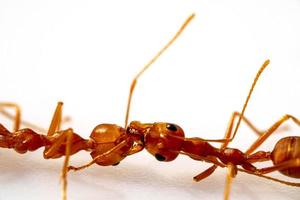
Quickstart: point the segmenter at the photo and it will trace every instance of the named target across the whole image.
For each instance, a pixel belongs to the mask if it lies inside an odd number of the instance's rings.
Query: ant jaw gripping
[[[159,161],[172,161],[178,156],[184,141],[184,132],[181,127],[177,125],[169,123],[164,123],[162,122],[150,124],[143,124],[139,122],[135,121],[130,123],[128,129],[128,133],[140,135],[141,140],[143,140],[143,143],[148,152],[152,154]]]
[[[145,135],[149,130],[151,128],[152,124],[143,124],[138,121],[132,121],[129,125],[126,130],[126,132],[133,140],[137,145],[141,146],[141,148],[144,148],[145,144],[144,138],[145,140]]]

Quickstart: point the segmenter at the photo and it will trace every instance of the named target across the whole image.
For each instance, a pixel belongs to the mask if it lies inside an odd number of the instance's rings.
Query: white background
[[[264,60],[270,59],[271,63],[259,81],[249,105],[246,114],[258,127],[267,128],[284,114],[288,113],[300,117],[300,80],[300,1],[295,0],[243,1],[201,1],[197,0],[149,1],[88,1],[15,1],[1,0],[0,8],[0,102],[17,102],[22,108],[22,117],[43,127],[48,126],[57,101],[64,101],[64,114],[73,117],[71,122],[64,127],[73,127],[76,132],[87,139],[93,127],[100,123],[114,123],[123,125],[129,87],[132,78],[173,35],[192,12],[196,13],[196,17],[175,44],[143,75],[138,83],[134,96],[130,120],[139,120],[143,122],[168,121],[176,123],[183,127],[187,137],[222,138],[231,113],[241,109],[254,76]],[[69,199],[222,199],[226,173],[226,169],[219,169],[213,175],[199,183],[194,183],[191,177],[211,166],[182,156],[170,163],[157,162],[147,151],[127,158],[118,167],[106,167],[94,166],[79,173],[69,173]],[[0,149],[0,199],[60,199],[59,175],[63,159],[51,160],[43,160],[42,150],[21,155],[11,150]],[[299,199],[300,193],[299,188],[289,187],[240,173],[234,180],[231,199]],[[257,137],[243,125],[231,146],[245,150]],[[269,139],[260,149],[271,151],[277,140],[288,134],[281,131]],[[71,158],[72,165],[79,165],[91,161],[88,152],[82,152]],[[290,135],[299,134],[299,128],[288,122]],[[271,175],[287,180],[294,181],[276,173]],[[12,125],[2,118],[0,119],[7,126]]]

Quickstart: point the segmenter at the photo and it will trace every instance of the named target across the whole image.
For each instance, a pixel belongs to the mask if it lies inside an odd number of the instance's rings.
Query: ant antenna
[[[186,20],[177,32],[169,42],[153,57],[143,68],[134,78],[131,84],[130,89],[127,106],[125,121],[125,126],[124,126],[126,129],[128,122],[129,114],[131,103],[132,96],[138,79],[153,63],[169,48],[179,36],[183,31],[192,19],[194,18],[195,14],[191,14]]]
[[[265,68],[269,65],[270,61],[271,60],[266,60],[261,67],[257,73],[251,87],[245,102],[243,106],[243,107],[242,111],[240,115],[236,126],[232,137],[226,144],[227,146],[228,142],[231,142],[235,136],[237,132],[242,119],[244,115],[244,113],[249,101],[255,86],[258,80]]]

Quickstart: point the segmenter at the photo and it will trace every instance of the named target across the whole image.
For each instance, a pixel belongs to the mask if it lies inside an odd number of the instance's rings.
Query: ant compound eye
[[[176,125],[172,124],[167,124],[166,128],[169,130],[174,132],[178,130],[177,129]]]
[[[156,153],[158,154],[155,154],[155,158],[159,161],[164,161],[167,159],[165,157],[160,154]]]

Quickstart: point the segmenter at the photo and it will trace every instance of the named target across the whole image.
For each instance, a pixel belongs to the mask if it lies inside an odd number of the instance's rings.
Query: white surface
[[[197,136],[205,138],[222,138],[225,131],[227,122],[232,111],[241,109],[254,75],[264,60],[271,59],[271,64],[259,81],[246,113],[259,127],[266,128],[287,112],[300,118],[299,98],[300,50],[300,1],[289,1],[207,1],[112,1],[108,4],[100,1],[9,1],[1,0],[0,5],[0,79],[1,101],[17,102],[23,109],[23,118],[44,127],[48,126],[57,101],[61,100],[65,102],[64,113],[72,117],[72,122],[65,125],[72,127],[84,137],[88,137],[91,130],[99,123],[109,122],[123,125],[128,90],[131,79],[174,34],[188,15],[195,11],[196,17],[176,43],[147,72],[138,83],[134,97],[130,120],[139,120],[144,122],[165,121],[177,123],[183,127],[187,137]],[[182,156],[172,163],[157,162],[150,154],[144,152],[127,158],[117,167],[104,167],[94,166],[80,173],[69,173],[69,194],[71,199],[222,199],[226,170],[221,169],[205,180],[199,183],[193,183],[192,177],[210,165],[204,163],[196,162]],[[59,173],[63,160],[43,160],[41,151],[20,155],[11,150],[0,149],[0,183],[0,199],[60,199]],[[299,189],[285,186],[240,173],[234,180],[231,199],[299,199],[300,193]],[[232,146],[245,150],[256,137],[251,131],[242,126]],[[83,152],[72,158],[71,163],[77,165],[88,162],[90,158],[88,153]],[[286,132],[271,137],[260,149],[271,150],[278,139]],[[291,135],[299,134],[299,128],[289,122]],[[271,175],[289,180],[285,177],[275,173]],[[2,122],[9,126],[6,120],[1,118]]]

